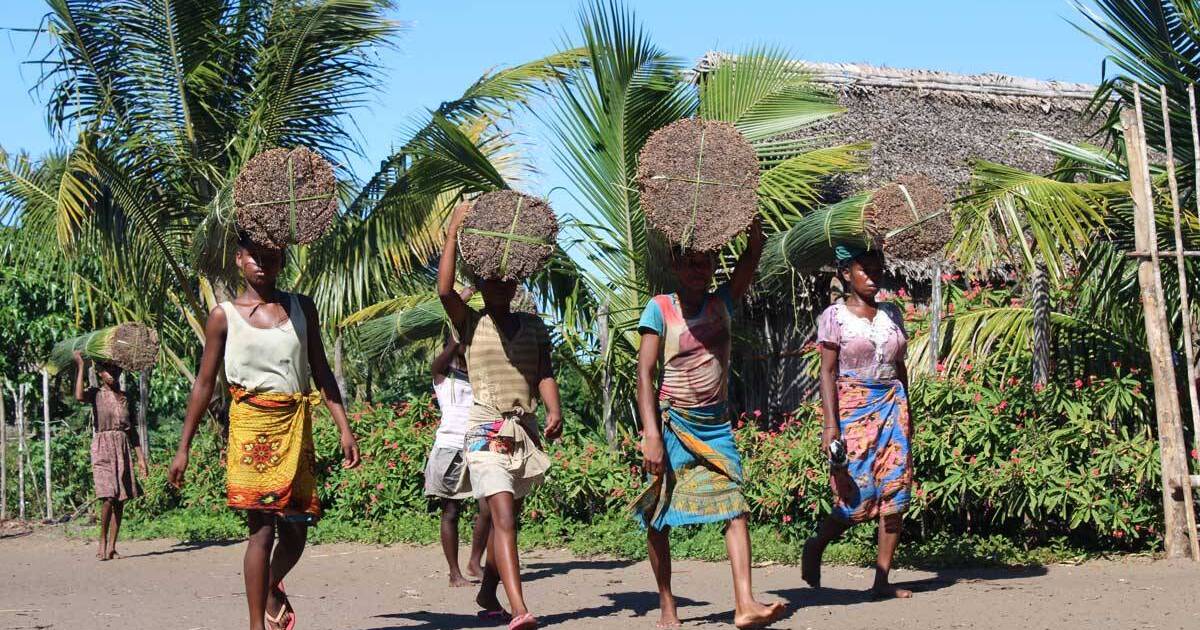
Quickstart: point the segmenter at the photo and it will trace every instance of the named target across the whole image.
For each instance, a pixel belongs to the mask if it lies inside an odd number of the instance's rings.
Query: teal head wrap
[[[856,258],[866,253],[868,249],[862,245],[844,242],[837,244],[834,248],[834,252],[838,265],[846,265]]]

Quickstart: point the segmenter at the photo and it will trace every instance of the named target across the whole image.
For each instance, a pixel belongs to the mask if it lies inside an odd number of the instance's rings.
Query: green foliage
[[[1040,390],[1018,379],[972,368],[961,376],[928,378],[912,391],[917,484],[902,556],[905,562],[938,565],[977,563],[1021,563],[1107,551],[1148,551],[1158,548],[1157,444],[1148,431],[1148,407],[1141,375],[1116,367],[1117,376],[1056,383]],[[355,540],[377,543],[430,543],[437,540],[436,506],[423,496],[423,470],[438,422],[438,410],[430,397],[421,394],[392,405],[363,406],[352,411],[351,421],[360,440],[364,463],[358,470],[341,469],[336,429],[323,412],[314,424],[320,496],[325,512],[313,541]],[[644,484],[634,435],[623,434],[615,451],[605,448],[576,421],[562,440],[548,448],[555,465],[544,486],[528,498],[523,518],[522,546],[566,546],[580,553],[606,553],[633,558],[644,557],[644,536],[628,507]],[[819,450],[818,408],[808,404],[793,414],[773,419],[749,412],[734,420],[736,440],[743,455],[756,558],[795,563],[801,545],[831,508],[827,471]],[[195,445],[187,484],[181,493],[166,486],[167,449],[159,450],[145,496],[129,508],[130,531],[137,536],[170,536],[188,540],[233,539],[244,537],[242,517],[225,507],[223,452],[217,437],[203,433]],[[682,557],[720,559],[725,551],[719,525],[678,528],[674,550]],[[858,563],[873,558],[873,528],[864,525],[830,550],[830,560]]]

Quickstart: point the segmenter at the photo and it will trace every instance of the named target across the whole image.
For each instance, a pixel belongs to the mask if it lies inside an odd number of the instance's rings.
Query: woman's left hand
[[[143,480],[147,480],[149,477],[149,471],[147,463],[144,459],[139,462],[139,469],[141,473]]]
[[[346,469],[352,469],[358,467],[361,463],[361,459],[358,445],[356,439],[352,433],[348,432],[344,432],[341,437],[341,446],[343,457],[342,467]]]

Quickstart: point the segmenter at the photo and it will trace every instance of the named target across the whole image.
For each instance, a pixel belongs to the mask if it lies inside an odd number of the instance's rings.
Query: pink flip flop
[[[536,619],[532,614],[527,612],[512,619],[508,625],[508,630],[533,630],[538,627],[538,623]]]
[[[265,615],[267,622],[272,624],[285,630],[294,630],[296,623],[296,617],[295,612],[287,597],[282,581],[279,585],[279,589],[283,596],[283,602],[275,618],[268,614]]]

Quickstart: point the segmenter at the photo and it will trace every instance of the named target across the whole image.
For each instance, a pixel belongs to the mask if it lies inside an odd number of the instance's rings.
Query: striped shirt
[[[467,346],[466,354],[467,368],[476,406],[481,406],[502,414],[515,413],[531,413],[536,409],[538,392],[537,386],[542,377],[548,375],[548,366],[542,366],[542,356],[550,347],[549,333],[541,319],[535,315],[516,313],[521,326],[511,339],[505,338],[490,316],[472,309],[460,340]]]

